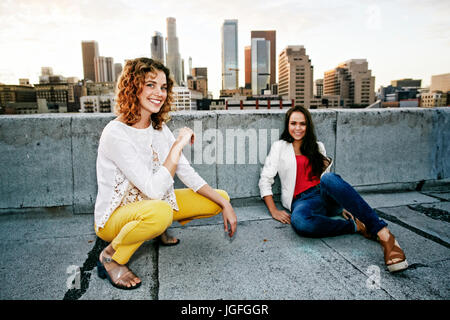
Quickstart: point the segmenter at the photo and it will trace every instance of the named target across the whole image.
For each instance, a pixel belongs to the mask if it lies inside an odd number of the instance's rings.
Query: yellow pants
[[[141,246],[143,242],[154,238],[160,235],[171,225],[173,221],[177,221],[183,225],[195,219],[211,217],[221,212],[222,208],[212,201],[190,189],[176,189],[175,194],[179,211],[174,211],[170,205],[165,201],[159,200],[145,200],[131,203],[116,209],[109,218],[104,227],[97,232],[98,236],[105,241],[112,242],[112,246],[115,251],[112,259],[121,264],[126,264],[137,249]],[[227,193],[222,190],[216,190],[222,197],[228,200],[230,199]]]

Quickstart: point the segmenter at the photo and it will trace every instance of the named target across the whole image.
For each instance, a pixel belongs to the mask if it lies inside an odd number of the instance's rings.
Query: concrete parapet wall
[[[353,110],[345,109],[323,110],[311,110],[318,139],[324,143],[328,154],[335,161],[332,170],[362,191],[369,189],[383,191],[392,189],[413,188],[424,183],[438,183],[450,180],[450,108],[421,109],[417,108]],[[4,211],[8,209],[69,206],[77,213],[92,213],[97,192],[96,175],[96,160],[98,143],[103,127],[115,116],[111,114],[41,114],[37,115],[0,116],[0,209]],[[259,196],[258,182],[261,169],[272,142],[278,140],[283,128],[285,110],[269,110],[233,111],[218,111],[178,112],[172,114],[172,120],[167,124],[176,136],[178,128],[185,126],[192,127],[197,137],[193,146],[186,147],[184,153],[198,172],[212,187],[226,190],[233,199]],[[280,184],[277,180],[274,186],[274,193],[280,193]],[[184,187],[177,178],[175,187]]]

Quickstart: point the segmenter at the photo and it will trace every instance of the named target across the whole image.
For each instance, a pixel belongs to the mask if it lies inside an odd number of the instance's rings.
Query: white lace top
[[[118,207],[130,203],[147,199],[158,199],[167,201],[174,210],[178,210],[173,185],[174,181],[167,168],[162,165],[166,158],[175,139],[169,128],[164,124],[161,130],[156,130],[151,126],[145,129],[137,129],[114,119],[108,123],[101,135],[98,149],[97,166],[97,176],[98,190],[95,207],[95,223],[97,230],[105,225],[111,214]],[[206,183],[195,171],[190,165],[187,159],[182,154],[177,167],[176,174],[185,185],[195,191],[201,188]]]

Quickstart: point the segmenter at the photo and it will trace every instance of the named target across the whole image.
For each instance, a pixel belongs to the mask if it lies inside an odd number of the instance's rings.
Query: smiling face
[[[147,113],[149,114],[158,113],[163,105],[167,97],[167,83],[166,76],[164,72],[160,70],[156,70],[156,72],[148,72],[145,76],[145,80],[143,85],[142,92],[138,95],[138,99],[141,107],[141,113]]]
[[[299,141],[303,139],[306,133],[307,125],[306,119],[303,113],[301,112],[293,112],[290,117],[288,125],[289,125],[288,129],[289,133],[294,140]]]

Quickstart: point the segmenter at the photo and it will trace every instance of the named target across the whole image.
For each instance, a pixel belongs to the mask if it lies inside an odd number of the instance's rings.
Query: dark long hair
[[[287,112],[285,118],[284,130],[282,133],[280,138],[285,141],[291,143],[295,140],[293,138],[289,132],[289,122],[291,115],[295,112],[300,112],[304,115],[306,122],[306,131],[300,149],[301,154],[307,157],[312,168],[312,176],[319,177],[325,170],[328,166],[330,164],[331,160],[319,152],[319,148],[317,142],[314,125],[312,119],[310,112],[305,108],[301,106],[296,106],[290,108]]]

